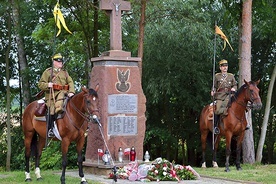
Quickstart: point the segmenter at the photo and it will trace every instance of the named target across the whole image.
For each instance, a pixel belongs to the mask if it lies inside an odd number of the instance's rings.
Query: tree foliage
[[[199,165],[200,143],[198,120],[200,112],[203,106],[211,102],[210,93],[212,82],[212,73],[213,55],[216,51],[215,61],[226,57],[231,63],[228,70],[238,76],[239,72],[238,63],[238,46],[239,42],[238,23],[241,9],[240,2],[231,0],[202,0],[198,1],[188,0],[147,0],[145,23],[143,70],[143,89],[147,99],[147,128],[144,148],[148,150],[153,158],[160,156],[186,164]],[[77,90],[83,85],[89,85],[89,75],[92,65],[89,60],[105,51],[109,50],[109,16],[103,11],[98,11],[98,0],[88,1],[84,0],[78,1],[60,1],[61,9],[64,14],[67,26],[72,31],[72,35],[62,30],[61,36],[55,37],[55,24],[52,12],[56,2],[52,0],[35,1],[17,1],[20,18],[21,29],[19,30],[24,42],[25,56],[27,60],[27,69],[23,74],[18,65],[18,52],[15,37],[15,28],[13,27],[10,56],[10,77],[17,80],[22,74],[26,75],[30,85],[29,94],[38,92],[37,83],[42,73],[46,68],[51,66],[51,57],[54,52],[61,52],[67,61],[65,66],[74,80]],[[265,107],[268,86],[275,61],[275,52],[276,48],[275,39],[275,1],[266,0],[253,1],[252,58],[252,80],[261,79],[259,87],[262,100]],[[124,12],[122,21],[123,31],[123,50],[131,51],[133,57],[138,55],[138,37],[140,10],[140,0],[131,0],[132,8],[131,12]],[[275,122],[275,109],[271,108],[268,124],[268,129],[263,154],[263,163],[275,163]],[[5,74],[5,51],[8,45],[7,40],[7,12],[8,0],[2,0],[0,4],[0,37],[1,41],[0,64],[0,71]],[[22,168],[23,155],[14,151],[17,145],[23,146],[22,135],[19,130],[12,129],[18,136],[12,135],[12,169]],[[222,42],[218,38],[216,50],[214,50],[214,23],[219,25],[227,36],[235,51],[231,52],[229,48],[222,52]],[[257,143],[260,135],[264,110],[252,113],[254,128],[254,142]],[[5,75],[0,75],[0,105],[4,110],[6,103],[6,82]],[[17,87],[11,87],[11,101],[16,102],[22,89]],[[272,107],[276,105],[276,97],[273,92],[271,101]],[[224,149],[217,155],[223,158],[220,163],[224,164]],[[5,154],[6,146],[2,141],[0,146]],[[4,132],[6,122],[2,120],[0,124]],[[52,159],[50,166],[57,164]]]

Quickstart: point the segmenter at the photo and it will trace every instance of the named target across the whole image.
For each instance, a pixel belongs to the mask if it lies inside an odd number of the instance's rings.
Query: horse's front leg
[[[239,138],[237,142],[236,158],[236,169],[238,170],[242,170],[241,166],[240,165],[241,150],[242,145],[242,141],[244,137],[244,133],[243,135],[239,136]]]
[[[83,169],[83,162],[82,151],[84,144],[85,138],[83,134],[83,137],[78,141],[76,149],[77,149],[78,159],[79,177],[80,175],[81,179],[81,184],[87,184],[87,182],[84,176]]]
[[[62,154],[62,174],[60,179],[61,183],[61,184],[65,184],[65,173],[67,165],[68,159],[67,161],[67,156],[68,150],[70,143],[70,141],[66,140],[62,140],[61,144]]]
[[[231,143],[232,135],[228,134],[225,135],[226,139],[226,159],[225,168],[225,172],[229,172],[230,170],[229,166],[229,162],[231,151]]]

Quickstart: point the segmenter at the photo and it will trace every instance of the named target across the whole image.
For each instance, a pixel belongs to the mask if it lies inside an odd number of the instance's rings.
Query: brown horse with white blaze
[[[68,99],[67,104],[64,110],[64,117],[56,120],[56,124],[61,140],[62,162],[62,174],[60,180],[61,184],[65,184],[65,172],[67,164],[67,154],[70,143],[74,141],[76,142],[76,146],[78,158],[79,175],[81,178],[81,184],[86,184],[87,182],[84,176],[82,163],[83,161],[82,155],[82,151],[85,141],[85,133],[88,127],[88,122],[93,121],[98,118],[99,114],[98,105],[98,96],[97,92],[99,88],[98,84],[95,89],[87,89],[83,87],[81,92]],[[42,179],[39,168],[42,151],[46,141],[46,124],[45,120],[40,120],[34,115],[36,108],[37,104],[36,100],[27,106],[24,112],[23,117],[23,122],[22,126],[24,134],[25,154],[25,173],[26,177],[25,181],[31,181],[29,164],[31,153],[35,158],[35,173],[38,180]]]
[[[226,166],[225,170],[226,172],[230,171],[229,166],[229,159],[231,151],[231,140],[233,136],[237,137],[236,163],[236,169],[241,171],[240,160],[241,148],[244,137],[247,124],[246,116],[245,115],[247,108],[257,109],[261,109],[262,105],[261,99],[259,95],[259,90],[257,86],[259,84],[259,80],[255,82],[252,81],[248,82],[244,80],[245,84],[239,88],[239,89],[231,98],[228,109],[228,115],[222,118],[218,126],[220,130],[219,134],[215,136],[214,140],[213,161],[213,167],[218,167],[216,160],[216,155],[221,136],[225,136],[226,142],[226,161],[225,166]],[[207,136],[211,134],[213,130],[213,120],[208,117],[210,112],[209,104],[203,108],[201,113],[200,120],[201,141],[202,145],[202,167],[206,167],[205,156],[206,146],[206,142]]]

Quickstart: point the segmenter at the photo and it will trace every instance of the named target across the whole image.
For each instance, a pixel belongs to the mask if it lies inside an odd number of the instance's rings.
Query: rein
[[[87,115],[86,117],[86,114],[80,111],[72,101],[69,101],[69,102],[72,106],[75,111],[83,118],[88,122],[91,122],[93,119],[93,112],[97,112],[100,110],[92,110],[94,111],[90,112],[87,106],[88,117]],[[76,126],[72,119],[67,112],[67,109],[65,112],[67,116],[68,117],[71,124],[78,130],[81,130],[79,129],[83,126],[84,122],[83,122],[81,126],[79,127]],[[87,105],[87,100],[86,103]]]
[[[259,99],[261,98],[254,98],[256,99],[252,98],[252,94],[250,90],[247,88],[246,87],[247,93],[246,91],[246,96],[244,98],[245,101],[247,96],[250,96],[246,103],[242,101],[243,102],[237,101],[236,102],[237,98],[236,96],[234,96],[236,103],[246,108],[252,109],[253,107],[253,105],[252,105],[255,100]],[[248,105],[248,102],[250,102],[250,105]]]
[[[258,99],[261,99],[259,98],[252,98],[252,92],[248,89],[250,88],[246,87],[246,96],[244,98],[244,101],[238,101],[237,100],[237,96],[234,96],[234,98],[237,104],[241,106],[246,108],[246,111],[248,111],[248,109],[252,109],[253,107],[253,102]],[[237,119],[241,122],[243,122],[245,118],[245,113],[244,113],[242,118],[237,117],[235,113],[231,108],[230,110],[233,115],[234,113],[234,115],[236,118]],[[247,100],[248,98],[249,95],[249,100]],[[250,104],[247,103],[250,102]],[[246,101],[248,102],[243,102]]]

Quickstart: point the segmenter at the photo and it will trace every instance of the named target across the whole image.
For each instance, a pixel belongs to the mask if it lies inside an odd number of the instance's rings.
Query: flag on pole
[[[228,40],[228,39],[218,26],[216,24],[215,29],[215,33],[221,36],[221,37],[224,41],[224,44],[223,51],[226,47],[226,41],[227,43],[231,49],[233,51],[234,51]]]
[[[125,150],[124,148],[124,155],[129,155],[130,153],[130,148],[126,148]]]
[[[103,156],[104,154],[104,153],[102,149],[98,149],[98,154],[99,156]]]
[[[58,1],[54,8],[54,9],[53,13],[56,25],[57,26],[59,30],[56,36],[58,36],[61,32],[61,27],[60,23],[61,23],[65,30],[71,34],[73,33],[67,28],[67,27],[62,13],[59,7],[60,7],[59,2],[60,1]]]

